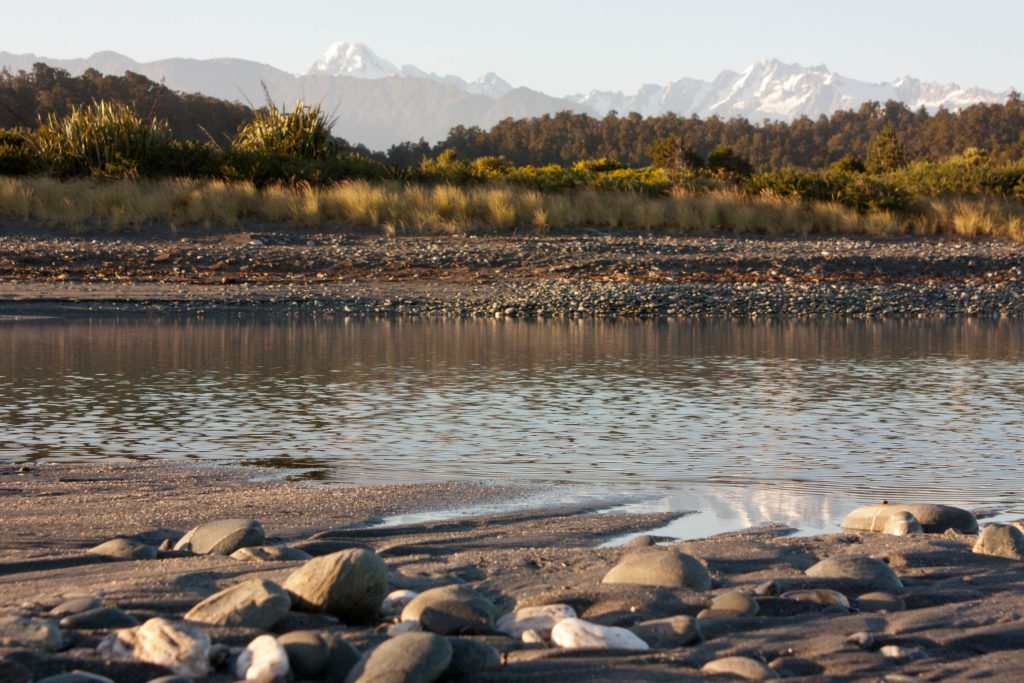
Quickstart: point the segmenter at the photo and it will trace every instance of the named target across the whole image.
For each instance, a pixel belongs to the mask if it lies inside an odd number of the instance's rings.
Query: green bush
[[[29,137],[29,143],[41,164],[50,174],[60,177],[89,175],[112,178],[129,178],[152,175],[156,172],[155,163],[165,154],[171,139],[169,128],[166,122],[155,118],[141,119],[130,106],[100,101],[85,107],[74,106],[66,116],[58,118],[51,113]]]
[[[283,182],[293,184],[325,185],[349,179],[379,180],[391,177],[390,169],[383,164],[354,155],[349,155],[321,160],[303,158],[292,155],[231,149],[223,153],[216,174],[226,180],[237,181],[250,181],[259,188]]]
[[[0,175],[18,176],[29,174],[37,169],[37,157],[32,150],[28,142],[27,133],[20,130],[0,128]]]
[[[581,172],[604,173],[621,170],[625,167],[616,160],[604,157],[598,159],[582,160],[575,163],[572,168],[573,171]]]
[[[291,112],[279,109],[270,101],[266,109],[255,112],[253,118],[241,129],[233,142],[232,147],[240,151],[292,156],[304,159],[324,160],[335,157],[342,151],[343,145],[331,135],[332,122],[323,115],[319,106],[305,105],[300,98]]]

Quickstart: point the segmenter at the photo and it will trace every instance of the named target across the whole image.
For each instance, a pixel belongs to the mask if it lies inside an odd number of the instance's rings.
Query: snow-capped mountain
[[[754,63],[741,72],[724,71],[710,82],[685,77],[666,85],[646,84],[633,94],[596,90],[563,98],[553,97],[524,87],[514,88],[492,72],[470,83],[455,75],[437,75],[410,65],[398,67],[361,44],[339,43],[330,46],[305,73],[296,76],[259,62],[237,59],[171,59],[142,63],[113,52],[101,52],[87,58],[66,60],[0,52],[0,68],[29,71],[36,61],[79,75],[91,67],[102,73],[118,75],[131,70],[176,90],[261,105],[264,100],[263,83],[275,101],[289,106],[298,99],[318,103],[336,120],[335,134],[377,150],[422,137],[431,142],[443,139],[454,125],[489,127],[506,118],[535,117],[567,110],[600,117],[615,109],[621,116],[634,111],[649,117],[665,114],[732,117],[741,116],[756,123],[766,120],[791,120],[804,115],[812,118],[858,107],[864,102],[898,100],[915,109],[923,106],[933,111],[941,106],[954,110],[979,102],[1004,102],[1009,94],[948,84],[926,83],[907,77],[887,83],[870,83],[843,77],[823,65],[808,67],[767,59]]]
[[[405,65],[398,67],[393,63],[381,58],[365,45],[357,43],[336,42],[326,49],[316,61],[303,75],[351,76],[357,78],[374,79],[392,77],[424,78],[433,81],[452,85],[467,93],[485,95],[496,100],[512,90],[512,86],[492,72],[484,75],[472,82],[468,82],[458,76],[429,73],[411,65]]]
[[[664,85],[645,85],[632,95],[598,90],[566,97],[571,101],[588,106],[602,114],[613,110],[623,113],[634,111],[647,116],[656,116],[671,112],[685,116],[696,114],[702,117],[718,115],[724,118],[745,117],[757,123],[764,119],[792,120],[801,116],[815,118],[842,110],[855,109],[865,102],[894,100],[903,102],[913,109],[924,107],[932,111],[942,107],[956,109],[980,102],[1005,102],[1007,95],[978,88],[966,89],[954,84],[923,83],[908,76],[889,83],[870,83],[842,77],[823,65],[804,67],[798,64],[786,64],[774,59],[762,59],[741,72],[724,71],[712,82],[686,78]]]

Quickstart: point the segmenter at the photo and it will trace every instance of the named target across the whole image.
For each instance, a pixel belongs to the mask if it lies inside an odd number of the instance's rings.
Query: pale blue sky
[[[294,73],[303,71],[334,41],[363,42],[388,61],[470,79],[492,70],[516,86],[525,85],[557,96],[594,88],[633,91],[644,82],[664,83],[685,76],[710,79],[724,69],[741,70],[755,60],[769,56],[805,65],[822,64],[847,77],[870,81],[887,81],[904,75],[999,90],[1022,87],[1024,4],[1015,0],[858,0],[777,0],[625,1],[593,0],[585,3],[527,0],[499,2],[455,0],[416,1],[278,0],[216,1],[180,0],[158,3],[145,0],[48,0],[44,3],[7,3],[0,19],[0,50],[63,58],[84,56],[109,48],[141,61],[173,57],[239,57],[265,62]]]

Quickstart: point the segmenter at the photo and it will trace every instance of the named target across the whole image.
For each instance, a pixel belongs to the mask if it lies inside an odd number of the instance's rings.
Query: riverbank
[[[500,652],[500,666],[472,674],[474,680],[545,680],[569,676],[579,680],[673,680],[704,677],[701,666],[734,654],[763,662],[785,678],[901,681],[983,677],[1013,681],[1018,675],[1024,619],[1024,579],[1019,562],[970,552],[976,535],[955,533],[894,536],[851,533],[791,538],[784,527],[767,527],[671,545],[703,561],[712,582],[708,590],[671,589],[601,582],[611,567],[643,544],[602,548],[607,540],[660,526],[678,514],[593,514],[593,507],[531,510],[401,526],[374,526],[383,518],[397,513],[513,498],[525,490],[467,484],[331,488],[252,480],[240,470],[154,463],[1,465],[0,612],[40,619],[68,599],[87,597],[141,622],[156,617],[177,620],[199,601],[219,590],[254,577],[282,583],[302,560],[245,561],[229,557],[163,550],[153,559],[110,561],[84,551],[113,537],[127,537],[152,545],[175,541],[195,525],[218,518],[245,517],[260,521],[269,542],[318,556],[353,547],[371,550],[387,564],[388,589],[423,590],[456,583],[485,597],[499,614],[527,605],[566,603],[588,621],[610,626],[633,626],[646,619],[696,615],[716,596],[739,592],[754,598],[759,614],[707,614],[695,620],[703,637],[688,644],[659,645],[641,652],[618,649],[562,649],[494,633],[456,637],[486,643]],[[77,668],[126,682],[149,680],[168,672],[159,666],[100,656],[95,647],[114,629],[79,618],[62,627],[58,652],[41,652],[22,647],[0,648],[5,675],[29,670],[36,678]],[[903,586],[887,589],[894,599],[883,607],[863,596],[873,588],[862,580],[811,578],[804,571],[822,559],[848,554],[869,555],[888,564]],[[329,616],[292,611],[268,630],[276,634],[302,629],[343,638],[363,653],[386,641],[389,618],[379,614],[365,623],[346,625]],[[265,629],[248,626],[202,626],[216,645],[242,648]],[[852,608],[779,596],[798,588],[829,589],[845,595]],[[227,682],[235,677],[222,667],[207,679]]]
[[[1024,244],[1000,241],[903,237],[899,238],[625,234],[595,230],[555,235],[376,236],[367,234],[249,228],[188,236],[164,226],[143,234],[96,232],[62,234],[38,225],[7,222],[0,227],[0,315],[190,312],[194,313],[311,312],[327,316],[515,317],[520,318],[826,317],[897,318],[958,316],[995,317],[1024,316]]]

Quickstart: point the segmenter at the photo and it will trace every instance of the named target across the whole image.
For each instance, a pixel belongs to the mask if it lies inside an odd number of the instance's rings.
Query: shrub
[[[307,106],[300,98],[291,112],[279,109],[269,100],[267,108],[256,112],[251,120],[243,126],[233,142],[232,147],[240,151],[292,156],[304,159],[324,160],[337,156],[343,145],[331,135],[332,122],[327,120],[319,106]]]
[[[73,106],[69,114],[59,118],[51,113],[30,137],[30,144],[43,166],[53,175],[60,177],[87,175],[116,178],[131,178],[155,173],[155,161],[165,153],[170,141],[170,132],[167,122],[153,118],[145,120],[137,116],[133,108],[123,104],[95,101],[87,107]]]
[[[0,175],[16,176],[31,173],[37,166],[36,157],[28,143],[27,134],[21,130],[0,128]]]
[[[597,159],[583,160],[576,162],[571,169],[578,172],[605,173],[619,170],[625,167],[616,160],[605,157]]]
[[[725,145],[720,145],[707,156],[707,167],[712,171],[721,175],[742,177],[743,178],[751,176],[753,172],[753,167],[749,161],[735,153],[733,149]]]

